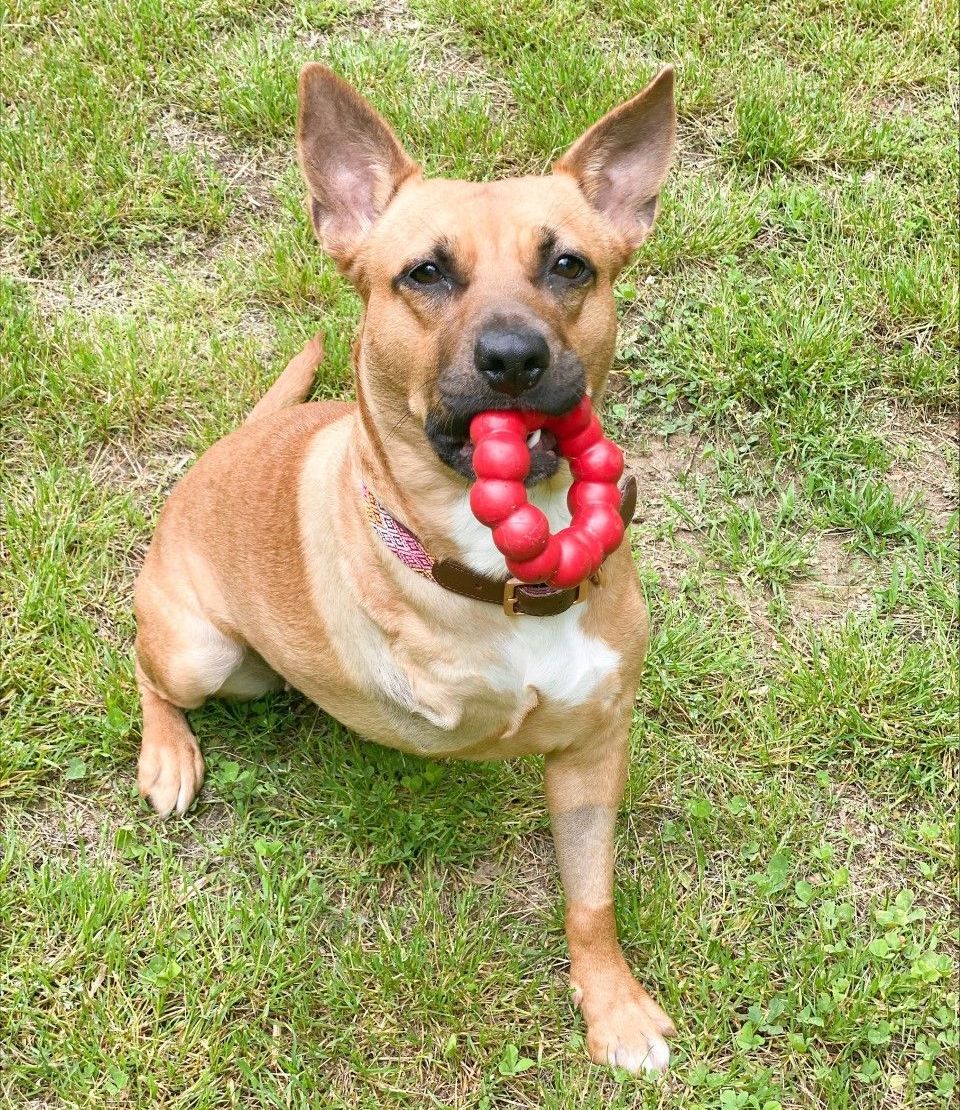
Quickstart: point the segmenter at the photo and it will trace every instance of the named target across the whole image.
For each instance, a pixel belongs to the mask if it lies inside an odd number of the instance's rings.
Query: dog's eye
[[[551,269],[551,274],[570,280],[575,280],[584,275],[587,269],[586,263],[579,257],[570,254],[566,254],[561,256],[556,260]]]
[[[440,282],[443,278],[443,274],[437,265],[431,262],[421,262],[407,273],[407,279],[415,284],[425,286],[434,285]]]

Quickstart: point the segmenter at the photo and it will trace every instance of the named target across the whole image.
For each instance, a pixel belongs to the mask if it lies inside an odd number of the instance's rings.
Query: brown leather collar
[[[581,583],[575,588],[556,590],[544,584],[523,584],[515,579],[504,580],[484,576],[453,560],[434,561],[430,574],[433,580],[446,589],[461,595],[501,606],[508,615],[552,616],[565,612],[575,604],[586,600],[592,586],[602,584],[603,567],[591,581]],[[620,514],[625,526],[629,528],[637,505],[637,485],[634,477],[629,475],[621,488]]]

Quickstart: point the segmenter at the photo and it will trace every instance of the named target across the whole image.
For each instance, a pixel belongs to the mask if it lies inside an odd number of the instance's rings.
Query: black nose
[[[487,380],[491,387],[497,391],[516,397],[536,384],[548,367],[550,360],[550,351],[544,336],[534,328],[526,326],[490,327],[481,332],[475,344],[474,359],[476,368]]]

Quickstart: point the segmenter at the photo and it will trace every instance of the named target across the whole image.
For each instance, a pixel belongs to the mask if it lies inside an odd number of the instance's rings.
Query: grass
[[[344,1106],[796,1108],[949,1107],[957,1098],[956,872],[957,732],[957,8],[953,0],[776,0],[775,4],[407,0],[390,6],[355,0],[11,0],[4,9],[0,319],[0,584],[3,674],[0,742],[0,1100],[10,1106]],[[346,396],[357,301],[310,239],[292,149],[295,73],[306,58],[325,59],[365,89],[431,172],[479,176],[540,170],[598,114],[640,87],[661,61],[679,64],[680,154],[657,232],[620,284],[621,338],[607,413],[641,482],[641,517],[633,537],[655,631],[635,714],[634,757],[619,839],[618,908],[628,960],[680,1024],[674,1068],[660,1084],[610,1074],[589,1064],[566,992],[561,910],[535,759],[491,766],[431,765],[365,744],[292,695],[192,714],[210,770],[200,803],[186,821],[159,825],[134,795],[138,718],[131,666],[130,587],[165,492],[198,453],[241,420],[294,347],[319,327],[329,340],[318,396]]]

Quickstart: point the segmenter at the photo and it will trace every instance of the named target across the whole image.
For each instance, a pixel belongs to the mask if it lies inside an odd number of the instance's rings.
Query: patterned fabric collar
[[[432,579],[434,560],[411,531],[393,517],[365,483],[361,481],[361,489],[367,517],[381,542],[400,559],[403,564],[420,575]]]

